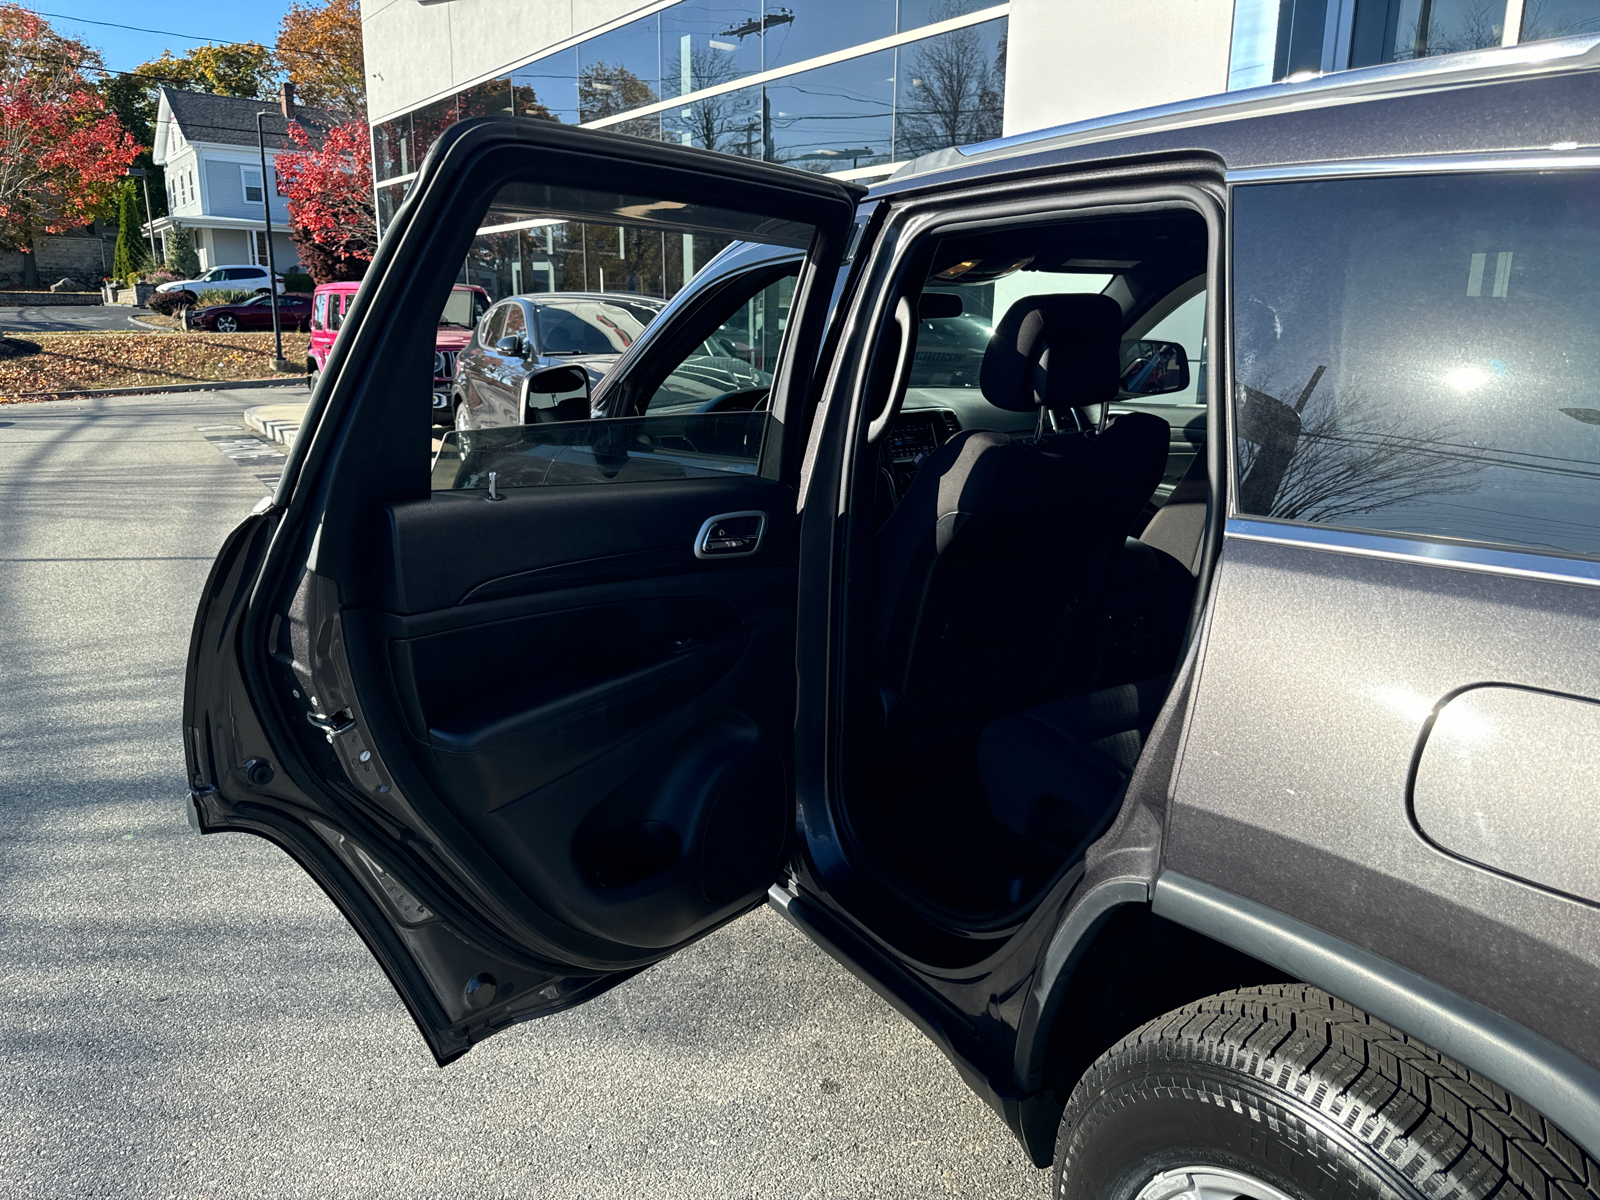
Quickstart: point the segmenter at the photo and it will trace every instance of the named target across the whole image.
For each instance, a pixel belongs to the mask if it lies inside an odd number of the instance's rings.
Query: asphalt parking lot
[[[184,661],[196,596],[223,535],[262,496],[282,457],[242,427],[243,408],[305,394],[300,388],[0,406],[0,606],[7,638],[0,664],[0,960],[0,1197],[560,1197],[1045,1198],[1049,1183],[925,1038],[776,915],[762,909],[574,1012],[505,1031],[445,1070],[437,1068],[377,966],[316,886],[275,847],[239,834],[196,838],[185,823],[179,726]]]
[[[99,305],[78,306],[72,305],[30,307],[0,307],[0,330],[15,332],[76,332],[102,330],[137,331],[150,332],[148,328],[133,323],[132,317],[148,315],[146,310],[127,307]]]

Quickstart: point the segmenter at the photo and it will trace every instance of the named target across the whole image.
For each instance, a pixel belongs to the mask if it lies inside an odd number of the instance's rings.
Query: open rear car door
[[[202,832],[249,831],[278,843],[318,881],[378,957],[441,1064],[506,1025],[579,1004],[760,902],[782,866],[793,827],[794,615],[797,561],[797,481],[815,367],[860,188],[770,164],[542,121],[482,120],[455,126],[436,143],[388,232],[329,359],[279,490],[228,538],[205,587],[192,641],[183,718],[192,820]],[[430,421],[435,325],[464,261],[474,284],[496,269],[494,256],[522,256],[522,278],[552,278],[555,288],[675,296],[717,251],[737,241],[791,247],[805,255],[794,277],[755,296],[671,305],[646,354],[624,355],[631,412],[594,421],[554,394],[583,384],[580,372],[557,367],[514,426],[435,435]],[[739,390],[705,400],[662,382],[709,343],[724,357],[719,369]]]

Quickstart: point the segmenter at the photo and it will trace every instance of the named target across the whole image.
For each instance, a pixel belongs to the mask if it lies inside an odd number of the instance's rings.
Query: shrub
[[[201,265],[188,231],[180,225],[175,225],[166,233],[166,267],[175,273],[173,278],[184,279],[193,279],[201,273]]]
[[[225,290],[212,290],[200,293],[197,300],[190,306],[197,308],[243,303],[254,298],[258,293],[254,291],[242,289],[227,289]]]
[[[122,188],[118,204],[118,230],[113,259],[113,272],[118,280],[131,284],[135,281],[129,277],[134,276],[148,264],[148,253],[139,233],[140,218],[133,181],[129,179]]]
[[[141,275],[141,282],[158,285],[176,280],[180,277],[163,268],[164,269],[148,270]]]
[[[284,274],[284,285],[287,293],[309,294],[314,291],[315,283],[311,276],[301,272],[291,271]]]
[[[158,293],[149,298],[147,307],[154,313],[164,316],[174,316],[182,307],[194,307],[196,302],[196,294],[186,290]]]

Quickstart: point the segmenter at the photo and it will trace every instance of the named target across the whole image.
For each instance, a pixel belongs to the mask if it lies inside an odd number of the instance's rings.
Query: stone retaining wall
[[[67,292],[53,293],[46,291],[0,291],[0,307],[36,307],[66,305],[80,306],[101,304],[104,300],[100,292]]]

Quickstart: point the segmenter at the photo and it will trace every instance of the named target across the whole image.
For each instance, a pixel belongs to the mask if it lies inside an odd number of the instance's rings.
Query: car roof
[[[870,191],[868,199],[1036,169],[1130,157],[1209,158],[1224,171],[1235,172],[1344,161],[1399,160],[1468,154],[1566,153],[1600,146],[1600,35],[1587,35],[1356,69],[1101,117],[922,156]]]
[[[660,297],[639,293],[559,291],[553,292],[519,293],[503,299],[513,299],[535,304],[547,303],[551,301],[566,301],[579,300],[601,302],[613,302],[618,300],[643,301],[664,306],[667,302]]]

